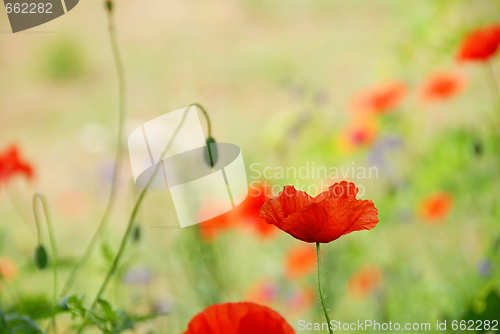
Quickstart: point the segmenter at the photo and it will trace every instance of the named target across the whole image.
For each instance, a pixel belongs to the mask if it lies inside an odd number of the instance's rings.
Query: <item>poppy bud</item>
[[[479,140],[475,140],[474,143],[474,151],[477,156],[481,156],[483,152],[483,145],[481,141]]]
[[[208,164],[209,166],[214,167],[214,166],[217,162],[218,158],[218,153],[215,139],[212,137],[208,137],[206,141],[208,149],[208,151],[205,151],[205,160]],[[215,145],[210,145],[213,144]]]
[[[45,249],[42,245],[38,245],[35,250],[34,257],[34,263],[37,269],[42,270],[46,268],[48,264],[48,257],[47,253]]]
[[[132,238],[133,242],[139,242],[141,238],[141,230],[140,225],[137,225],[134,229],[133,233],[133,237]]]
[[[109,13],[110,11],[111,13],[112,9],[113,6],[111,1],[106,1],[106,9],[107,9]]]

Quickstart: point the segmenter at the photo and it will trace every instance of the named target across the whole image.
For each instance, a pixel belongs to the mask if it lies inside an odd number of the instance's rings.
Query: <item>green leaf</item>
[[[483,301],[481,301],[482,307],[477,307],[471,306],[463,318],[463,320],[470,321],[468,320],[478,321],[478,320],[483,322],[487,320],[491,322],[493,320],[500,321],[500,297],[496,291],[490,291],[486,296]],[[475,332],[482,333],[487,331],[486,329],[482,329]]]
[[[4,315],[2,311],[0,309],[0,334],[8,333],[8,325]]]
[[[109,302],[106,301],[102,299],[100,299],[99,298],[98,303],[104,314],[107,320],[115,320],[116,318],[116,313],[117,312],[113,311],[112,307]]]
[[[45,295],[24,295],[8,310],[8,312],[26,315],[34,319],[39,317],[40,314],[50,313],[52,309],[52,304]]]
[[[15,313],[11,313],[13,314],[8,314],[4,316],[4,320],[6,324],[6,330],[0,333],[7,334],[7,333],[12,334],[43,334],[42,330],[38,327],[32,319],[27,316],[21,315]]]
[[[87,310],[83,304],[83,301],[84,297],[79,297],[75,295],[70,295],[72,296],[69,296],[66,303],[67,307],[74,317],[79,317],[83,319],[85,316],[87,312]]]
[[[61,299],[60,299],[58,303],[60,308],[63,310],[69,310],[69,298],[72,296],[66,296]]]

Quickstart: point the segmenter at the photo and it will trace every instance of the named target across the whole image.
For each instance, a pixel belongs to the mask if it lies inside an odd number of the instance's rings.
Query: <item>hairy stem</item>
[[[322,289],[321,278],[321,263],[320,248],[320,244],[316,243],[317,258],[318,272],[318,283],[319,293],[325,317],[327,321],[330,334],[334,334],[330,326],[331,321],[327,311],[327,309],[325,305],[324,297]]]
[[[82,256],[72,269],[68,278],[61,292],[62,297],[68,293],[76,279],[78,270],[89,260],[101,236],[107,225],[111,211],[115,204],[118,185],[119,174],[122,164],[123,142],[123,131],[126,115],[126,86],[124,68],[118,44],[114,18],[111,1],[107,1],[108,23],[108,27],[116,69],[118,79],[119,111],[119,118],[117,144],[114,169],[108,201],[105,211],[96,231]]]
[[[56,244],[55,237],[50,218],[47,202],[45,197],[42,193],[36,192],[33,197],[33,210],[37,229],[38,241],[39,246],[42,244],[41,239],[40,218],[37,209],[37,199],[42,203],[42,207],[44,212],[49,235],[50,242],[52,251],[53,263],[53,286],[52,307],[55,308],[57,304],[57,285],[58,287],[57,268],[58,267],[57,260],[58,256]],[[56,333],[56,322],[55,315],[52,315],[52,321],[53,333]]]

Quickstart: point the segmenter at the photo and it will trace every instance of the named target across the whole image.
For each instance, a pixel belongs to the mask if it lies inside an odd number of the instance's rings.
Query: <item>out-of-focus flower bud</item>
[[[214,166],[217,162],[218,158],[218,154],[216,142],[214,138],[212,137],[208,137],[206,141],[208,149],[209,150],[205,152],[205,160],[208,164],[210,166],[214,167]]]
[[[48,257],[47,253],[45,249],[42,245],[38,245],[35,250],[34,255],[34,263],[37,269],[42,270],[46,268],[48,264]]]

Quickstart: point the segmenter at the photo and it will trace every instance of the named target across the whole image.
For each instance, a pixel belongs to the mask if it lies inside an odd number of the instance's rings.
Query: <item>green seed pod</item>
[[[475,140],[474,143],[474,152],[476,155],[477,156],[481,156],[483,152],[483,145],[481,141],[479,140]]]
[[[206,141],[208,150],[205,151],[205,160],[209,166],[214,167],[217,162],[218,158],[218,152],[215,139],[212,137],[208,137]],[[215,145],[210,145],[213,144]]]
[[[134,229],[132,238],[133,242],[139,242],[141,238],[141,229],[140,225],[136,225]]]
[[[40,245],[36,247],[34,254],[34,263],[36,267],[38,270],[42,270],[46,268],[48,264],[48,257],[47,253],[45,249],[42,245]]]

